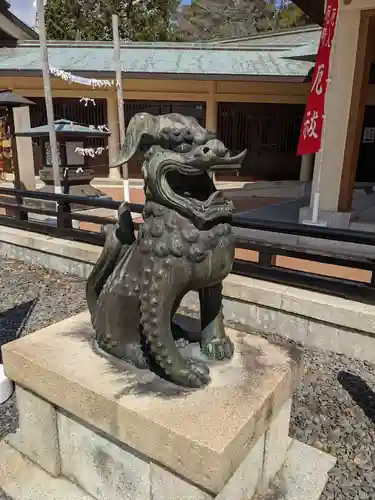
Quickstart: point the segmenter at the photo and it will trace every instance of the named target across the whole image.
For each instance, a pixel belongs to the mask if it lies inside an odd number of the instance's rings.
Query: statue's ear
[[[126,131],[125,140],[117,157],[114,161],[110,163],[109,168],[118,167],[126,163],[140,150],[144,149],[144,146],[150,146],[156,142],[157,128],[157,117],[154,116],[147,113],[138,113],[131,118]]]

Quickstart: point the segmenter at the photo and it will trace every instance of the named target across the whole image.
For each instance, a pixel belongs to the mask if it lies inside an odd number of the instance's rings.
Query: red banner
[[[311,84],[304,115],[297,152],[297,155],[309,154],[318,152],[320,149],[324,116],[325,98],[328,80],[331,49],[336,27],[338,8],[338,0],[326,0],[326,6],[324,24],[322,31]]]

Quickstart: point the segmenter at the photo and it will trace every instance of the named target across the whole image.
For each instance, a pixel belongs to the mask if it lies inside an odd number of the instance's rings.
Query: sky
[[[10,7],[11,12],[21,19],[23,21],[30,26],[33,26],[35,21],[35,7],[33,6],[34,0],[7,0],[11,5],[11,9]]]

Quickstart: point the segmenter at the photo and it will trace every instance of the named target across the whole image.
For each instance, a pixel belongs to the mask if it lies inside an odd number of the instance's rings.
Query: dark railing
[[[104,244],[104,235],[100,232],[78,229],[74,227],[74,221],[90,223],[102,226],[115,222],[109,217],[101,217],[80,212],[76,213],[71,211],[71,205],[73,204],[92,209],[101,208],[117,211],[121,203],[108,198],[71,196],[67,195],[15,189],[0,187],[0,208],[7,210],[12,215],[0,215],[0,225],[8,226],[66,239],[100,245]],[[31,218],[29,214],[55,218],[57,223],[53,224]],[[54,208],[39,208],[32,205],[33,199],[42,202],[49,202]],[[131,212],[141,213],[144,205],[130,204]]]
[[[345,243],[375,246],[375,234],[350,230],[332,229],[288,223],[245,219],[242,215],[236,215],[233,222],[236,238],[237,257],[234,262],[233,273],[335,295],[363,302],[375,303],[375,259],[365,256],[359,251],[355,253],[344,250],[337,251],[322,247],[318,250],[303,244],[283,244],[260,241],[255,236],[254,230],[328,240]],[[0,210],[5,211],[6,215],[0,215],[0,225],[13,227],[56,237],[103,246],[104,236],[99,227],[113,223],[115,218],[98,216],[78,211],[71,211],[71,205],[79,206],[83,208],[117,210],[121,203],[108,198],[92,198],[4,188],[0,188]],[[97,225],[97,231],[75,227],[75,221]],[[133,213],[141,213],[143,206],[131,203],[130,208]],[[362,274],[359,278],[352,273],[351,278],[345,277],[353,269]],[[315,265],[316,269],[309,271],[303,270],[304,265],[311,268]],[[43,216],[46,220],[36,220],[35,215]],[[319,269],[322,265],[335,267]],[[53,223],[47,221],[48,216],[53,218]],[[39,206],[43,203],[47,204],[48,208]],[[38,207],[33,205],[37,199]],[[362,271],[367,271],[365,278]]]

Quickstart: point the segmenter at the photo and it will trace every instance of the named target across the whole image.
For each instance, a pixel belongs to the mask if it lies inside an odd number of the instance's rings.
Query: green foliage
[[[54,40],[112,40],[112,15],[116,13],[119,17],[119,27],[120,39],[136,41],[163,41],[175,39],[174,29],[170,21],[178,6],[179,0],[48,0],[45,7],[47,38]]]
[[[295,4],[293,2],[286,0],[282,0],[280,7],[276,12],[276,24],[277,28],[289,28],[301,26],[308,24],[312,22],[310,18]]]
[[[261,32],[304,25],[308,23],[309,19],[297,6],[288,0],[193,0],[192,5],[181,9],[178,18],[178,31],[181,38],[187,40],[200,40],[230,37],[244,37]]]
[[[264,30],[264,23],[268,21],[268,6],[266,0],[195,0],[191,6],[186,6],[180,11],[180,15],[178,21],[178,26],[182,37],[186,40],[201,40],[225,37],[237,37],[246,36]]]

